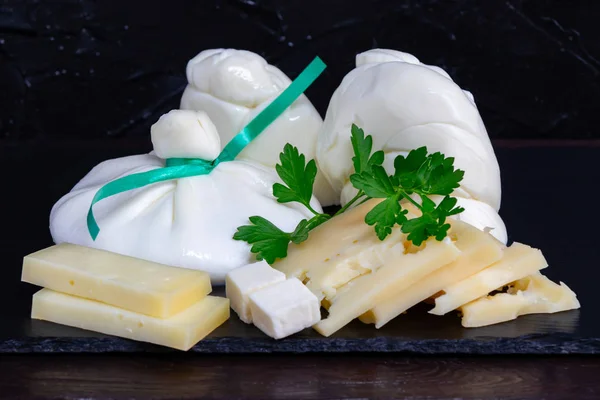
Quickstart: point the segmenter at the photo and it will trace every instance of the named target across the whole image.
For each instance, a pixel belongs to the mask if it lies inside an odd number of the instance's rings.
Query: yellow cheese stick
[[[562,282],[558,285],[538,272],[515,283],[508,293],[501,293],[480,298],[461,307],[463,315],[461,324],[465,327],[478,327],[490,325],[515,319],[519,316],[538,313],[554,313],[579,308],[580,304],[574,292]]]
[[[463,222],[457,221],[449,221],[452,226],[449,234],[457,248],[461,251],[460,256],[453,262],[437,270],[403,291],[395,293],[389,298],[378,304],[371,310],[359,318],[366,323],[375,323],[377,329],[391,320],[415,305],[439,292],[453,283],[465,279],[489,266],[500,259],[503,254],[502,250],[504,246],[492,236],[477,229]]]
[[[100,250],[66,243],[62,243],[26,256],[23,262],[22,281],[64,293],[99,301],[124,309],[160,318],[166,318],[176,314],[194,304],[211,292],[210,276],[204,272],[166,266],[161,264]]]
[[[415,253],[405,253],[403,244],[401,243],[389,250],[394,256],[376,272],[356,278],[337,292],[336,296],[332,299],[328,317],[318,323],[313,327],[324,336],[329,336],[362,314],[371,309],[381,300],[389,297],[395,293],[406,289],[437,269],[453,261],[459,256],[460,252],[449,239],[439,242],[432,238],[426,242],[425,247]]]
[[[428,312],[438,315],[443,315],[461,306],[478,298],[485,296],[491,292],[534,273],[548,266],[546,261],[540,250],[534,249],[529,246],[515,242],[505,250],[502,259],[483,270],[459,282],[444,288],[444,294],[436,298],[436,307]]]
[[[185,351],[189,349],[228,319],[230,314],[229,299],[209,295],[187,309],[167,319],[161,319],[121,309],[110,305],[65,294],[46,289],[42,289],[33,296],[32,319],[39,319],[88,330],[135,340],[162,345]]]

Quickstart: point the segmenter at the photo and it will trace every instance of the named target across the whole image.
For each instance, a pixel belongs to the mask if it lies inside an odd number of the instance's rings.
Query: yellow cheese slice
[[[383,299],[391,297],[393,293],[400,292],[439,268],[452,262],[459,256],[460,252],[449,239],[439,242],[432,238],[426,242],[424,247],[415,253],[405,252],[403,245],[396,246],[389,250],[390,258],[382,267],[375,272],[356,278],[340,289],[331,301],[328,317],[316,324],[314,328],[324,336],[329,336],[359,316],[372,308]]]
[[[555,313],[580,308],[580,304],[574,292],[564,283],[556,284],[539,272],[515,282],[514,287],[510,288],[508,293],[501,293],[480,298],[461,307],[463,315],[461,324],[465,327],[480,327],[512,320],[522,315],[538,313]]]
[[[121,309],[107,304],[72,296],[47,289],[42,289],[33,296],[32,318],[49,321],[70,326],[135,340],[157,344],[185,351],[189,349],[228,319],[230,314],[229,299],[209,295],[187,309],[167,319],[161,319]]]
[[[368,323],[375,323],[376,328],[380,328],[388,322],[413,306],[427,299],[456,282],[465,279],[491,265],[502,257],[504,246],[492,236],[477,229],[463,222],[450,220],[451,228],[449,234],[457,248],[461,251],[460,256],[453,262],[435,271],[413,285],[400,292],[394,293],[392,297],[379,303],[371,310],[360,317],[361,321]]]
[[[443,315],[461,306],[478,298],[485,296],[491,292],[534,273],[548,266],[546,261],[541,251],[520,243],[515,242],[509,248],[505,249],[502,259],[483,270],[461,281],[444,288],[444,294],[435,299],[436,307],[428,312],[438,315]]]
[[[310,234],[307,240],[299,244],[291,244],[288,249],[288,254],[286,258],[276,262],[273,267],[285,273],[288,278],[296,277],[302,281],[305,280],[307,272],[327,267],[334,263],[339,263],[346,259],[351,258],[380,241],[374,233],[374,228],[364,223],[365,215],[381,200],[372,199],[330,220],[314,229]]]
[[[196,303],[211,292],[210,276],[204,272],[177,268],[105,251],[66,243],[62,243],[39,251],[25,257],[23,262],[22,281],[64,293],[107,303],[120,308],[160,318],[170,317]]]

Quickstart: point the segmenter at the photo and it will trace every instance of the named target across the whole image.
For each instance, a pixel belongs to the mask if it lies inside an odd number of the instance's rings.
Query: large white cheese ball
[[[311,216],[304,206],[297,203],[279,204],[272,194],[272,184],[279,181],[272,169],[250,161],[236,161],[221,163],[208,175],[172,180],[121,193],[98,202],[93,208],[100,232],[95,242],[91,238],[86,225],[86,216],[93,197],[103,185],[123,176],[164,167],[166,158],[185,157],[213,159],[220,150],[219,136],[205,113],[189,111],[171,111],[162,117],[151,129],[154,152],[105,161],[95,167],[67,194],[54,205],[50,217],[50,230],[55,243],[67,242],[102,249],[173,266],[208,271],[214,284],[222,284],[227,272],[253,260],[248,243],[231,239],[238,226],[249,224],[248,217],[259,214],[285,231],[292,231],[300,220]],[[315,210],[322,211],[318,201],[313,197],[311,204]]]
[[[426,145],[430,153],[438,151],[455,158],[455,166],[465,171],[465,178],[454,195],[463,198],[473,200],[462,215],[463,219],[494,224],[492,232],[499,240],[506,241],[506,231],[497,212],[500,206],[501,192],[500,171],[489,137],[471,94],[463,90],[451,80],[447,73],[440,68],[423,64],[413,55],[393,50],[375,49],[356,55],[356,68],[347,74],[331,99],[317,142],[317,159],[322,172],[340,197],[340,204],[348,202],[356,193],[349,180],[349,176],[354,172],[352,161],[353,152],[350,140],[351,124],[355,124],[364,129],[365,133],[373,136],[374,150],[383,150],[386,156],[384,164],[389,173],[393,173],[393,159],[399,155],[406,155],[410,150]],[[476,202],[481,202],[489,207],[475,207]]]
[[[231,49],[213,49],[203,51],[188,62],[186,72],[188,83],[181,100],[181,109],[198,110],[205,111],[214,123],[224,145],[285,89],[290,85],[291,81],[282,71],[266,62],[260,55],[248,51]],[[290,143],[297,147],[309,159],[315,159],[316,141],[317,135],[322,123],[321,117],[305,95],[302,95],[275,121],[241,152],[238,158],[257,162],[270,167],[274,167],[285,144]],[[325,178],[319,173],[315,185],[315,195],[323,205],[330,205],[338,202],[338,197]]]

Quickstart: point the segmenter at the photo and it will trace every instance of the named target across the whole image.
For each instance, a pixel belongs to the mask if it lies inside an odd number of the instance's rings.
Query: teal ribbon
[[[234,160],[244,148],[274,121],[317,79],[326,67],[320,58],[316,57],[280,95],[264,109],[237,134],[224,148],[217,158],[213,161],[185,158],[175,158],[167,159],[165,167],[141,173],[132,174],[112,181],[100,188],[92,200],[87,216],[87,226],[92,239],[95,240],[100,231],[93,213],[93,206],[101,200],[123,192],[144,187],[148,185],[164,181],[209,174],[219,163]]]

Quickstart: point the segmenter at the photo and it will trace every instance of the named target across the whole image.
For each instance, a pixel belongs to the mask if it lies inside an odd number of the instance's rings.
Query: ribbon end
[[[98,235],[100,230],[97,224],[93,214],[92,207],[90,207],[87,217],[87,223],[88,231],[93,241],[95,241]]]

